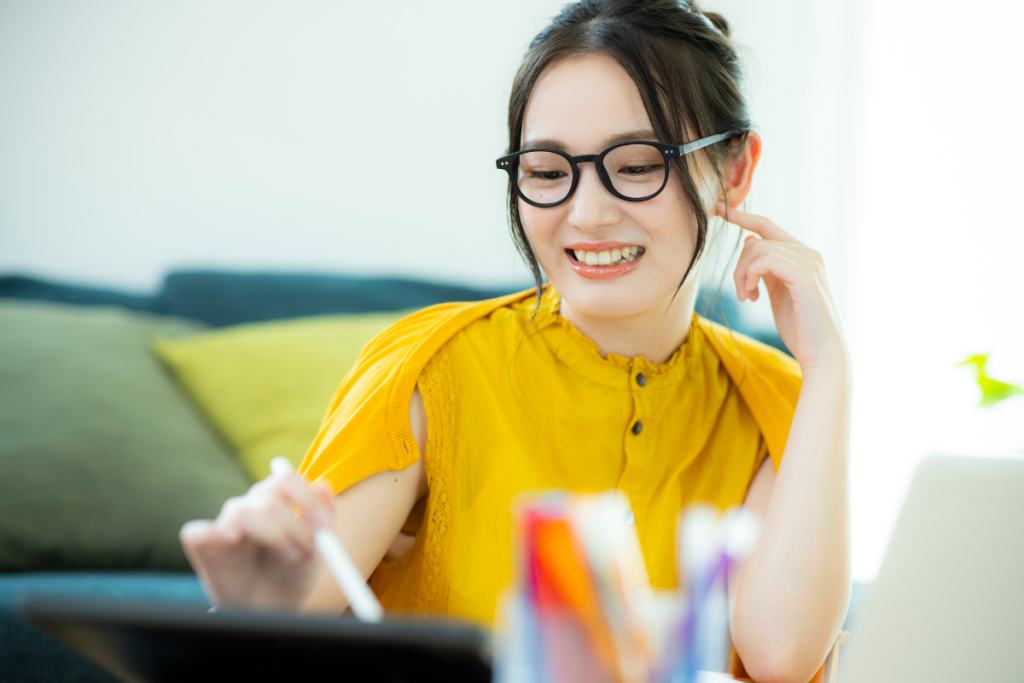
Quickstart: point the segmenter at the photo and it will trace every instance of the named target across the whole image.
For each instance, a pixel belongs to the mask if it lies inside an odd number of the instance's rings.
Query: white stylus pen
[[[314,532],[314,543],[329,570],[348,601],[353,612],[358,619],[365,622],[381,622],[383,615],[383,608],[335,534],[329,528],[322,528]],[[291,463],[286,457],[278,456],[270,461],[272,475],[285,475],[295,472]]]

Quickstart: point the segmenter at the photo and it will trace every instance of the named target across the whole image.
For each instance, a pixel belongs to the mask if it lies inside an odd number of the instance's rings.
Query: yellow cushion
[[[173,339],[158,339],[153,346],[159,356],[171,367],[181,383],[238,454],[248,471],[258,480],[268,476],[270,459],[281,454],[298,466],[316,435],[335,390],[353,365],[364,344],[410,311],[330,316],[249,324]]]

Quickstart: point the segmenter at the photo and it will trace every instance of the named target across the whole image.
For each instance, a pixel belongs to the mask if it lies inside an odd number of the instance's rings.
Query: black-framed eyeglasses
[[[496,160],[497,168],[508,172],[510,180],[521,198],[531,205],[543,208],[557,206],[569,198],[577,187],[579,176],[578,163],[594,162],[600,181],[610,193],[623,200],[637,202],[649,200],[658,195],[667,184],[671,167],[671,160],[742,133],[741,130],[706,137],[680,146],[650,141],[627,142],[614,145],[597,154],[572,156],[563,151],[554,149],[527,149],[501,157]]]

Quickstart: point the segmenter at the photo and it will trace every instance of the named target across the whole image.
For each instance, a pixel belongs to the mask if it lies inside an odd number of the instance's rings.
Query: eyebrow
[[[653,141],[657,140],[656,134],[650,130],[634,131],[614,136],[605,140],[603,149],[622,143],[638,141]],[[531,140],[525,142],[522,149],[539,149],[543,148],[554,149],[567,152],[567,145],[560,140],[547,138],[543,139]]]

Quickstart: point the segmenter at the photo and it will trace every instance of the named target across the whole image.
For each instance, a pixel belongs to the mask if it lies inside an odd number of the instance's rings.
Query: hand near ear
[[[848,353],[837,309],[828,282],[821,254],[800,242],[766,218],[730,208],[720,201],[716,206],[716,216],[756,234],[747,236],[734,275],[738,299],[756,301],[759,297],[758,282],[763,279],[770,299],[775,320],[780,336],[805,373],[820,368],[836,369],[845,373],[848,368]]]

